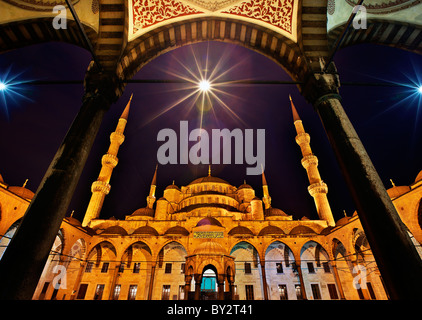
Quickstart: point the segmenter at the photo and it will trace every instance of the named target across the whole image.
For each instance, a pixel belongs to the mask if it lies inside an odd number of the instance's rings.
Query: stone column
[[[151,274],[150,281],[148,289],[148,295],[147,300],[152,300],[152,295],[153,291],[154,281],[155,275],[156,263],[153,263],[151,267]]]
[[[301,266],[301,262],[300,260],[296,260],[296,265],[299,279],[301,287],[301,291],[303,300],[307,300],[307,296],[305,287],[305,283],[304,280]]]
[[[118,82],[115,75],[93,71],[88,71],[85,80],[85,92],[81,108],[52,161],[31,203],[26,212],[19,228],[0,261],[0,299],[28,300],[32,297],[63,219],[100,126],[104,115],[112,103],[117,100]]]
[[[314,73],[309,75],[302,88],[303,95],[312,103],[320,118],[323,125],[357,209],[358,214],[376,261],[386,285],[390,299],[422,299],[422,263],[416,250],[410,239],[402,222],[380,178],[355,130],[343,108],[338,89],[340,85],[338,74],[334,64],[330,64],[327,73]],[[359,94],[358,88],[356,94]]]
[[[185,275],[185,281],[184,294],[185,292],[184,300],[188,300],[189,299],[188,295],[189,296],[190,289],[191,287],[192,275]]]
[[[342,300],[345,300],[345,297],[343,289],[341,282],[341,280],[338,273],[337,267],[335,261],[334,261],[331,263],[335,279],[340,296],[341,301]]]
[[[224,287],[225,275],[217,275],[218,293],[218,300],[223,300],[225,299],[224,294]]]
[[[269,300],[268,293],[268,288],[266,278],[265,261],[263,260],[260,261],[261,269],[262,283],[264,296],[264,300]]]
[[[81,261],[80,266],[76,279],[74,283],[73,289],[71,293],[70,300],[75,300],[77,292],[78,292],[79,286],[80,283],[86,266],[86,262],[82,262]]]
[[[200,300],[201,290],[202,274],[196,274],[194,275],[195,283],[195,293],[194,300]]]
[[[116,264],[114,269],[110,283],[110,287],[109,298],[107,299],[112,300],[114,299],[114,292],[117,280],[119,276],[119,270],[120,266],[117,264]]]

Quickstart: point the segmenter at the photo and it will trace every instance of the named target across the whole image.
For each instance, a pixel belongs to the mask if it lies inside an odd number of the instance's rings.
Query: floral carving
[[[226,13],[259,20],[280,28],[292,34],[292,21],[294,5],[294,0],[247,0],[222,13]]]
[[[203,12],[197,10],[176,0],[133,0],[133,24],[136,29],[142,29],[173,18],[195,14],[199,14]]]

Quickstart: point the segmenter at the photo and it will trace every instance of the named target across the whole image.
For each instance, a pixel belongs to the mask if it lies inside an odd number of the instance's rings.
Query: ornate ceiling
[[[210,17],[218,17],[248,21],[283,34],[285,36],[295,41],[296,35],[297,0],[219,0],[130,0],[130,15],[129,28],[130,40],[149,31],[153,28],[169,23],[193,18]]]
[[[23,9],[26,9],[40,11],[49,11],[51,12],[55,5],[66,5],[66,1],[64,0],[3,0],[6,2],[17,6]],[[79,2],[81,0],[72,0],[72,3],[75,4]]]

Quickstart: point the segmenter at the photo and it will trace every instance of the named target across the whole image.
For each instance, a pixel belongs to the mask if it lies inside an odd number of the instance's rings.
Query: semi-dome
[[[7,189],[10,191],[24,199],[32,200],[34,196],[34,192],[24,187],[16,186],[11,186]]]
[[[196,226],[198,226],[196,227],[209,225],[213,226],[217,226],[222,227],[221,223],[216,219],[212,217],[206,217],[198,222]]]
[[[216,242],[212,241],[208,241],[203,243],[202,243],[194,250],[194,254],[199,254],[226,255],[227,253],[223,246],[220,244]]]

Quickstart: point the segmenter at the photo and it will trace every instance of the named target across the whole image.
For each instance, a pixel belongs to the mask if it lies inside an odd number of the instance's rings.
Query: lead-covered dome
[[[194,254],[199,254],[226,255],[227,253],[226,251],[222,245],[216,242],[212,241],[202,242],[194,251]]]
[[[194,180],[190,183],[188,184],[190,185],[202,183],[218,183],[229,184],[228,182],[220,178],[209,175],[209,176],[198,178]]]

